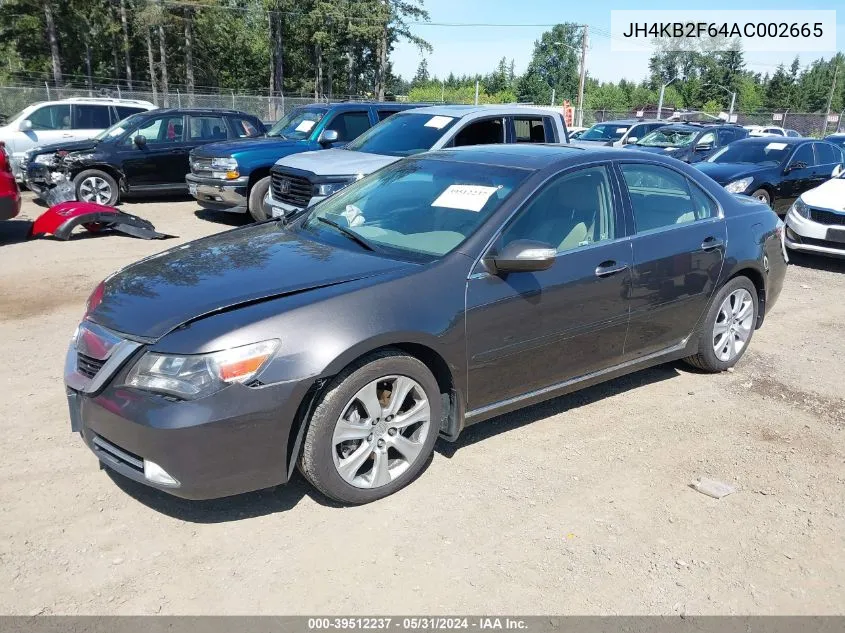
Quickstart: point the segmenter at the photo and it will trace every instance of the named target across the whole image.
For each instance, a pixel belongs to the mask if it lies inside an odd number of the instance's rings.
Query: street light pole
[[[577,126],[583,126],[583,110],[584,92],[586,69],[586,55],[588,40],[588,26],[586,25],[582,25],[583,31],[582,35],[581,58],[581,63],[578,94],[578,109]]]
[[[661,85],[659,100],[657,111],[657,120],[660,120],[662,116],[662,109],[664,98],[665,88],[672,83],[678,78],[676,77]]]

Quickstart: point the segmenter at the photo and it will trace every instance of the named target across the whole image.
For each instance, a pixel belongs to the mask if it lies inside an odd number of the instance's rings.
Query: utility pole
[[[825,136],[828,123],[828,119],[830,115],[830,111],[835,90],[839,63],[838,62],[838,57],[833,57],[836,61],[831,89],[829,96],[823,128],[822,133],[822,137]]]
[[[588,40],[588,25],[584,24],[582,28],[581,64],[579,81],[578,98],[578,107],[577,126],[583,126],[583,108],[584,90],[586,70],[586,55]]]

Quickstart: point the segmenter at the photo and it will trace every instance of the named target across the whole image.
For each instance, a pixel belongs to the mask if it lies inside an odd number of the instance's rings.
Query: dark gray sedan
[[[454,442],[466,425],[646,367],[683,358],[705,371],[722,371],[736,364],[779,295],[786,270],[780,221],[765,204],[731,194],[699,172],[670,158],[618,150],[525,145],[472,147],[434,152],[396,162],[295,216],[241,228],[186,244],[133,264],[105,280],[95,290],[68,352],[65,373],[72,425],[103,464],[128,477],[182,497],[197,499],[230,495],[287,482],[295,464],[320,491],[343,503],[364,503],[389,495],[410,482],[426,464],[438,436]]]

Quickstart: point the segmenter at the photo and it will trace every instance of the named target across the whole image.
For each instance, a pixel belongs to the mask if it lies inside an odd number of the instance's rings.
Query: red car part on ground
[[[52,206],[35,220],[30,230],[30,237],[46,234],[51,234],[62,240],[68,240],[74,228],[81,225],[90,232],[115,231],[143,239],[165,239],[173,236],[156,232],[152,223],[140,217],[121,212],[115,208],[90,202],[68,201]]]
[[[16,217],[20,211],[21,201],[19,190],[11,168],[11,158],[2,141],[0,141],[0,220],[10,219]]]

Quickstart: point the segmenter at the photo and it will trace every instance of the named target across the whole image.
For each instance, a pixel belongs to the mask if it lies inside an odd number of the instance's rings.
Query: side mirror
[[[797,161],[790,164],[785,168],[784,173],[785,174],[789,173],[795,170],[803,169],[807,168],[807,164],[802,161]]]
[[[337,142],[339,139],[339,135],[337,131],[329,129],[324,129],[321,133],[318,139],[318,143],[325,145]]]
[[[831,174],[831,178],[838,178],[843,172],[843,166],[840,164],[834,167]]]
[[[142,148],[146,147],[147,143],[147,138],[143,135],[138,135],[134,137],[134,143],[138,148]]]
[[[632,144],[637,142],[638,141],[638,137],[628,137],[625,142],[627,143],[625,144]]]
[[[31,131],[33,126],[31,120],[27,119],[22,121],[21,122],[19,126],[19,130],[23,132]]]
[[[556,250],[548,244],[542,242],[530,240],[515,240],[507,245],[499,254],[488,255],[483,262],[493,274],[513,272],[532,272],[546,270],[552,266],[556,258]]]

